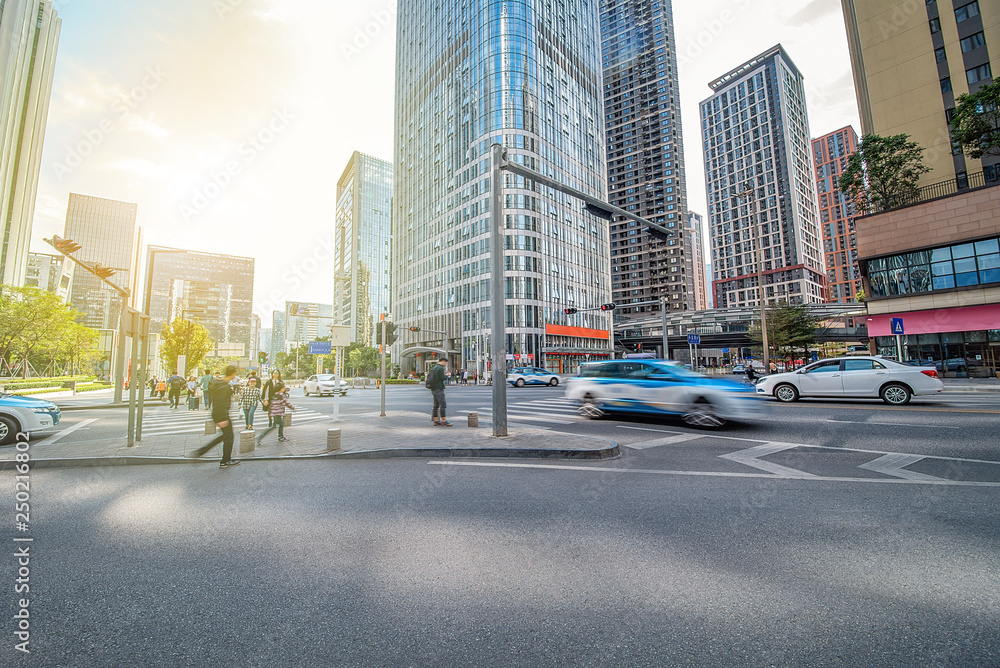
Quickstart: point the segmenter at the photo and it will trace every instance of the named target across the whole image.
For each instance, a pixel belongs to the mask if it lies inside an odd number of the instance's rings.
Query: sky
[[[270,311],[286,300],[331,303],[334,279],[328,250],[335,216],[336,185],[354,150],[392,161],[396,0],[173,0],[169,3],[135,0],[54,0],[63,22],[47,127],[33,230],[32,252],[52,252],[41,238],[63,233],[70,192],[137,203],[145,243],[256,258],[254,311],[270,322]],[[674,3],[689,208],[706,213],[703,158],[699,140],[698,104],[710,95],[709,82],[780,42],[805,76],[811,133],[816,137],[850,124],[858,130],[858,117],[840,0],[705,0]]]

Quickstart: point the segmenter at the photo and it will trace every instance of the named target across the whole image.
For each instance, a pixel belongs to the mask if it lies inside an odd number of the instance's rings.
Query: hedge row
[[[42,389],[23,389],[16,391],[5,390],[10,393],[21,396],[30,395],[37,395],[51,393],[68,391],[68,388],[56,388],[51,387]],[[103,390],[108,388],[108,384],[103,384],[93,383],[95,384],[78,385],[77,389],[77,393],[90,391]]]
[[[57,388],[62,386],[66,382],[72,381],[85,382],[89,382],[95,380],[90,376],[79,376],[77,377],[71,377],[44,379],[36,379],[29,381],[18,381],[6,382],[0,381],[0,385],[5,391],[12,392],[18,390],[37,388]]]

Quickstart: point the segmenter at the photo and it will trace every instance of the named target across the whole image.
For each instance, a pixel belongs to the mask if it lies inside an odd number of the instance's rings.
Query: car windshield
[[[316,377],[317,381],[330,381],[334,380],[334,375],[330,374],[325,374],[321,375],[317,375]]]

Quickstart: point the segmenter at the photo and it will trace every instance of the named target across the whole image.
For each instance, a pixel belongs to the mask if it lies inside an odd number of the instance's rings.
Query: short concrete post
[[[217,430],[216,423],[212,420],[207,420],[205,424],[205,435],[212,435],[216,434]]]
[[[329,451],[337,450],[341,449],[341,428],[329,428],[327,432],[327,445],[326,450]]]
[[[473,411],[468,413],[468,427],[479,427],[478,416],[478,412]]]
[[[245,430],[240,432],[240,442],[239,451],[241,454],[254,452],[255,446],[255,431]]]
[[[290,427],[292,424],[292,412],[286,412],[283,417],[284,427]]]

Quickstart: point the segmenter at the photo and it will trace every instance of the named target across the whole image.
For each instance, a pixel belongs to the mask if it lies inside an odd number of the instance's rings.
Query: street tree
[[[206,327],[196,322],[178,318],[160,332],[161,341],[160,356],[167,370],[171,371],[176,368],[178,357],[187,354],[186,366],[189,371],[195,369],[208,352],[214,348],[215,343]]]
[[[980,159],[986,156],[1000,156],[1000,80],[989,85],[984,86],[974,93],[963,94],[958,97],[950,125],[953,138],[962,145],[963,151],[971,158]]]
[[[923,163],[923,148],[914,142],[908,141],[910,135],[902,134],[885,137],[873,134],[863,136],[857,151],[849,156],[847,167],[841,175],[838,184],[839,189],[853,201],[862,213],[878,212],[915,201],[919,193],[918,183],[921,175],[930,171]]]
[[[353,376],[363,376],[372,375],[375,369],[379,367],[379,363],[378,350],[371,346],[366,346],[358,345],[348,352],[348,368],[351,368]]]
[[[55,294],[30,286],[20,287],[0,286],[0,361],[9,368],[19,362],[26,362],[33,357],[48,361],[52,364],[64,338],[74,327],[81,326],[76,322],[80,314],[68,306]],[[22,370],[23,377],[28,378],[28,364],[24,363]],[[91,339],[96,342],[96,331]]]
[[[767,319],[769,346],[778,358],[795,358],[800,350],[804,352],[803,358],[807,357],[810,347],[815,347],[818,321],[805,306],[783,302],[767,308]],[[752,340],[762,345],[761,328],[757,322],[749,334]]]

